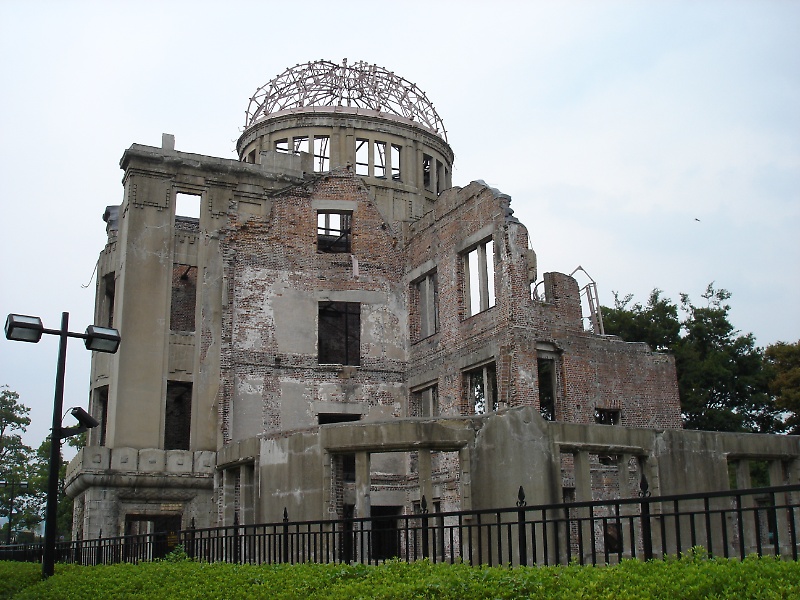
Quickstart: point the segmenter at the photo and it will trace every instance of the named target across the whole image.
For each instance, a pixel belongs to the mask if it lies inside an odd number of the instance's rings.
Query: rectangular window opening
[[[293,145],[293,154],[299,154],[302,152],[309,153],[309,140],[308,136],[303,136],[299,137],[294,137],[292,141]]]
[[[441,193],[445,188],[444,166],[441,162],[437,160],[436,163],[436,190],[437,194],[441,194]]]
[[[101,308],[101,317],[100,322],[105,323],[105,327],[114,328],[114,314],[115,292],[115,273],[112,272],[103,277],[103,304]]]
[[[191,411],[192,399],[192,383],[168,381],[165,407],[164,450],[189,450],[190,444]]]
[[[423,171],[423,185],[426,190],[432,191],[432,176],[431,172],[433,159],[430,155],[423,154],[423,159],[422,163]]]
[[[314,168],[315,172],[326,172],[330,170],[330,148],[329,144],[330,138],[327,136],[314,137]]]
[[[537,358],[538,378],[538,385],[540,409],[540,413],[545,420],[555,421],[555,400],[556,380],[555,359],[549,358]]]
[[[439,412],[438,401],[438,385],[432,385],[420,390],[412,392],[410,416],[415,417],[432,418],[438,416]]]
[[[401,146],[393,144],[391,146],[391,161],[392,179],[396,181],[401,181]]]
[[[323,364],[360,365],[360,303],[324,301],[319,303],[318,348],[318,363]]]
[[[195,319],[197,288],[197,267],[178,263],[173,265],[172,282],[172,289],[170,313],[170,330],[175,331],[191,332],[195,331]]]
[[[466,316],[469,317],[493,307],[495,303],[494,250],[493,241],[489,239],[464,255],[464,280],[465,288],[464,293]]]
[[[386,178],[386,142],[375,141],[374,146],[374,177],[381,178]]]
[[[94,390],[94,400],[91,412],[95,419],[97,419],[100,423],[99,427],[90,431],[90,436],[95,436],[93,445],[106,446],[107,417],[108,407],[108,386],[102,386]]]
[[[366,139],[356,138],[356,175],[367,176],[370,176],[369,163],[369,140]]]
[[[289,142],[288,137],[284,139],[276,140],[274,143],[274,148],[276,152],[288,154],[289,152]]]
[[[498,394],[496,378],[496,369],[494,361],[472,369],[465,372],[465,385],[467,392],[467,397],[468,405],[472,413],[477,414],[485,414],[498,410]]]
[[[348,211],[319,211],[317,214],[318,226],[317,251],[324,253],[349,253],[351,250],[352,228],[352,213]]]
[[[595,408],[595,421],[597,424],[610,425],[619,425],[620,421],[621,411],[617,409],[611,409]]]
[[[418,339],[423,339],[434,334],[439,330],[438,309],[439,298],[438,297],[438,283],[436,271],[433,271],[414,284],[414,298],[417,311],[414,321],[418,321]]]
[[[185,218],[198,219],[200,218],[201,196],[192,194],[180,193],[176,193],[175,216]]]

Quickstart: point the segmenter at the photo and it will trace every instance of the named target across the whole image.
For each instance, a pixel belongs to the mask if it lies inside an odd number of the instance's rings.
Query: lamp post
[[[14,509],[14,504],[16,497],[16,490],[28,490],[28,482],[20,481],[21,482],[13,481],[0,481],[0,487],[10,487],[8,522],[8,529],[6,539],[6,546],[11,544],[12,521]]]
[[[119,333],[116,329],[90,325],[83,334],[68,331],[69,312],[62,312],[61,329],[46,329],[39,317],[13,314],[8,315],[4,328],[6,338],[10,340],[37,343],[43,334],[59,336],[59,345],[52,426],[45,520],[45,534],[42,573],[45,579],[54,573],[58,494],[58,480],[61,456],[60,452],[61,440],[66,437],[83,432],[99,423],[81,409],[72,409],[72,413],[79,421],[80,427],[62,428],[61,423],[63,404],[67,341],[69,337],[83,339],[87,349],[101,352],[116,353],[121,339]],[[87,420],[83,415],[92,420]]]

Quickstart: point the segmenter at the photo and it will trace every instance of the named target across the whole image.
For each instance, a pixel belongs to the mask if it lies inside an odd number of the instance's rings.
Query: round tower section
[[[414,221],[430,210],[441,192],[452,186],[453,152],[447,141],[443,122],[424,93],[413,84],[377,66],[364,63],[347,64],[346,60],[341,64],[319,61],[293,67],[258,89],[250,100],[247,111],[245,128],[236,145],[240,160],[265,166],[282,164],[281,155],[300,155],[305,172],[324,172],[339,168],[350,168],[363,177],[384,217],[390,222]]]

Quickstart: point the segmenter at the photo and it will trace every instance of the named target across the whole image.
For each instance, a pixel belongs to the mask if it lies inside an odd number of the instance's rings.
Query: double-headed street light
[[[62,439],[97,426],[98,422],[81,408],[74,408],[70,411],[80,423],[78,427],[65,428],[61,426],[63,403],[67,341],[70,337],[83,339],[87,349],[100,352],[116,353],[121,339],[118,331],[114,329],[90,325],[83,334],[68,331],[69,312],[62,312],[61,329],[46,329],[39,317],[13,314],[8,315],[4,328],[6,338],[10,340],[37,343],[43,334],[56,335],[60,338],[55,388],[55,394],[52,426],[45,523],[45,535],[42,568],[43,578],[53,575],[55,560],[55,543],[57,523],[58,483],[61,456],[60,451]]]

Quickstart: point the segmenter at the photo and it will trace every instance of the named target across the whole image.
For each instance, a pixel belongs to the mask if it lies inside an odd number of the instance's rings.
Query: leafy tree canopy
[[[756,347],[753,334],[741,335],[729,321],[731,293],[724,289],[717,289],[711,282],[702,295],[705,305],[695,305],[687,294],[681,294],[680,307],[656,289],[652,291],[646,305],[630,304],[633,298],[629,294],[622,299],[615,293],[615,308],[603,308],[603,317],[606,333],[618,335],[626,341],[645,341],[656,351],[670,351],[675,358],[684,427],[691,429],[748,432],[783,432],[786,427],[781,418],[780,409],[769,393],[770,370],[765,367],[764,351]]]
[[[786,423],[790,434],[800,434],[800,341],[792,344],[781,342],[768,346],[764,354],[771,371],[770,391],[774,396],[778,407],[789,415]]]

